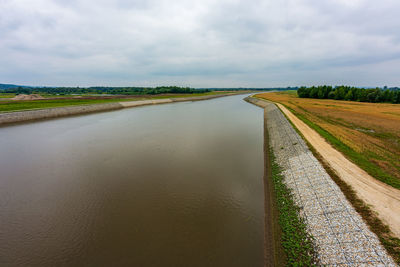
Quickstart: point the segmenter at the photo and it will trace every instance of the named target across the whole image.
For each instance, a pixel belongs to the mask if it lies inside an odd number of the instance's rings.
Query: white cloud
[[[343,83],[359,84],[375,86],[385,81],[389,85],[399,85],[398,75],[388,75],[388,68],[381,68],[386,64],[392,68],[399,68],[400,48],[398,31],[400,23],[396,16],[400,10],[400,2],[392,0],[373,1],[365,0],[333,0],[321,1],[315,0],[255,1],[172,1],[160,0],[140,1],[116,0],[112,1],[14,0],[0,0],[0,82],[42,85],[146,85],[175,84],[199,87],[228,86],[283,86],[300,84]]]

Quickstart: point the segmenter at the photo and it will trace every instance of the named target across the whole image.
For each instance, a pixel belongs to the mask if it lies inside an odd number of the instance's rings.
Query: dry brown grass
[[[364,103],[323,99],[298,98],[296,92],[290,92],[263,93],[256,96],[283,104],[296,113],[301,115],[327,132],[367,159],[372,166],[379,169],[396,180],[400,181],[400,105],[381,103]]]

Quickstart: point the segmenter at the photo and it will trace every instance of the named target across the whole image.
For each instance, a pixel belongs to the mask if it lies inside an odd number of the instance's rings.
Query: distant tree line
[[[301,87],[297,90],[298,96],[302,98],[332,99],[339,100],[366,102],[378,103],[382,102],[393,103],[400,103],[400,89],[396,87],[394,88],[374,88],[370,89],[353,87],[347,86],[338,86],[334,87],[325,85],[323,86]]]
[[[186,94],[201,93],[210,92],[210,89],[195,89],[187,87],[167,86],[160,87],[96,87],[90,87],[86,88],[74,87],[23,87],[9,88],[1,91],[5,93],[26,94],[41,93],[52,94],[65,95],[74,94],[105,94],[128,95],[144,95],[165,94],[169,93],[174,94]]]
[[[295,90],[299,89],[296,87],[274,88],[200,88],[196,89],[188,87],[167,86],[155,87],[104,87],[100,86],[96,87],[40,87],[20,86],[4,85],[3,89],[0,86],[0,92],[20,94],[30,94],[39,93],[63,95],[80,94],[101,94],[124,95],[140,95],[170,94],[185,94],[202,93],[214,91],[268,91]]]

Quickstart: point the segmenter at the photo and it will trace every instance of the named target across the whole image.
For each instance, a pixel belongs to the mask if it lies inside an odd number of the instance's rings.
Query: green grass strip
[[[295,204],[291,190],[286,185],[284,182],[284,178],[281,173],[282,169],[276,162],[274,154],[272,150],[270,150],[271,170],[271,177],[273,181],[278,212],[279,213],[278,222],[282,231],[282,245],[287,256],[287,266],[318,266],[317,255],[314,246],[314,238],[307,232],[305,223],[299,214],[300,208]]]
[[[122,101],[119,99],[58,99],[53,100],[44,100],[22,101],[12,101],[4,103],[0,102],[0,112],[8,112],[28,110],[38,109],[51,108],[69,106],[79,105],[98,104],[117,102]]]

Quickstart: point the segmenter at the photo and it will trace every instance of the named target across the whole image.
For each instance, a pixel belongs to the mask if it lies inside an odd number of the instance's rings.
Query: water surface
[[[0,128],[0,266],[263,266],[263,113],[261,109],[243,101],[243,96],[232,96],[205,101],[177,103],[142,107],[89,115],[51,120]]]

